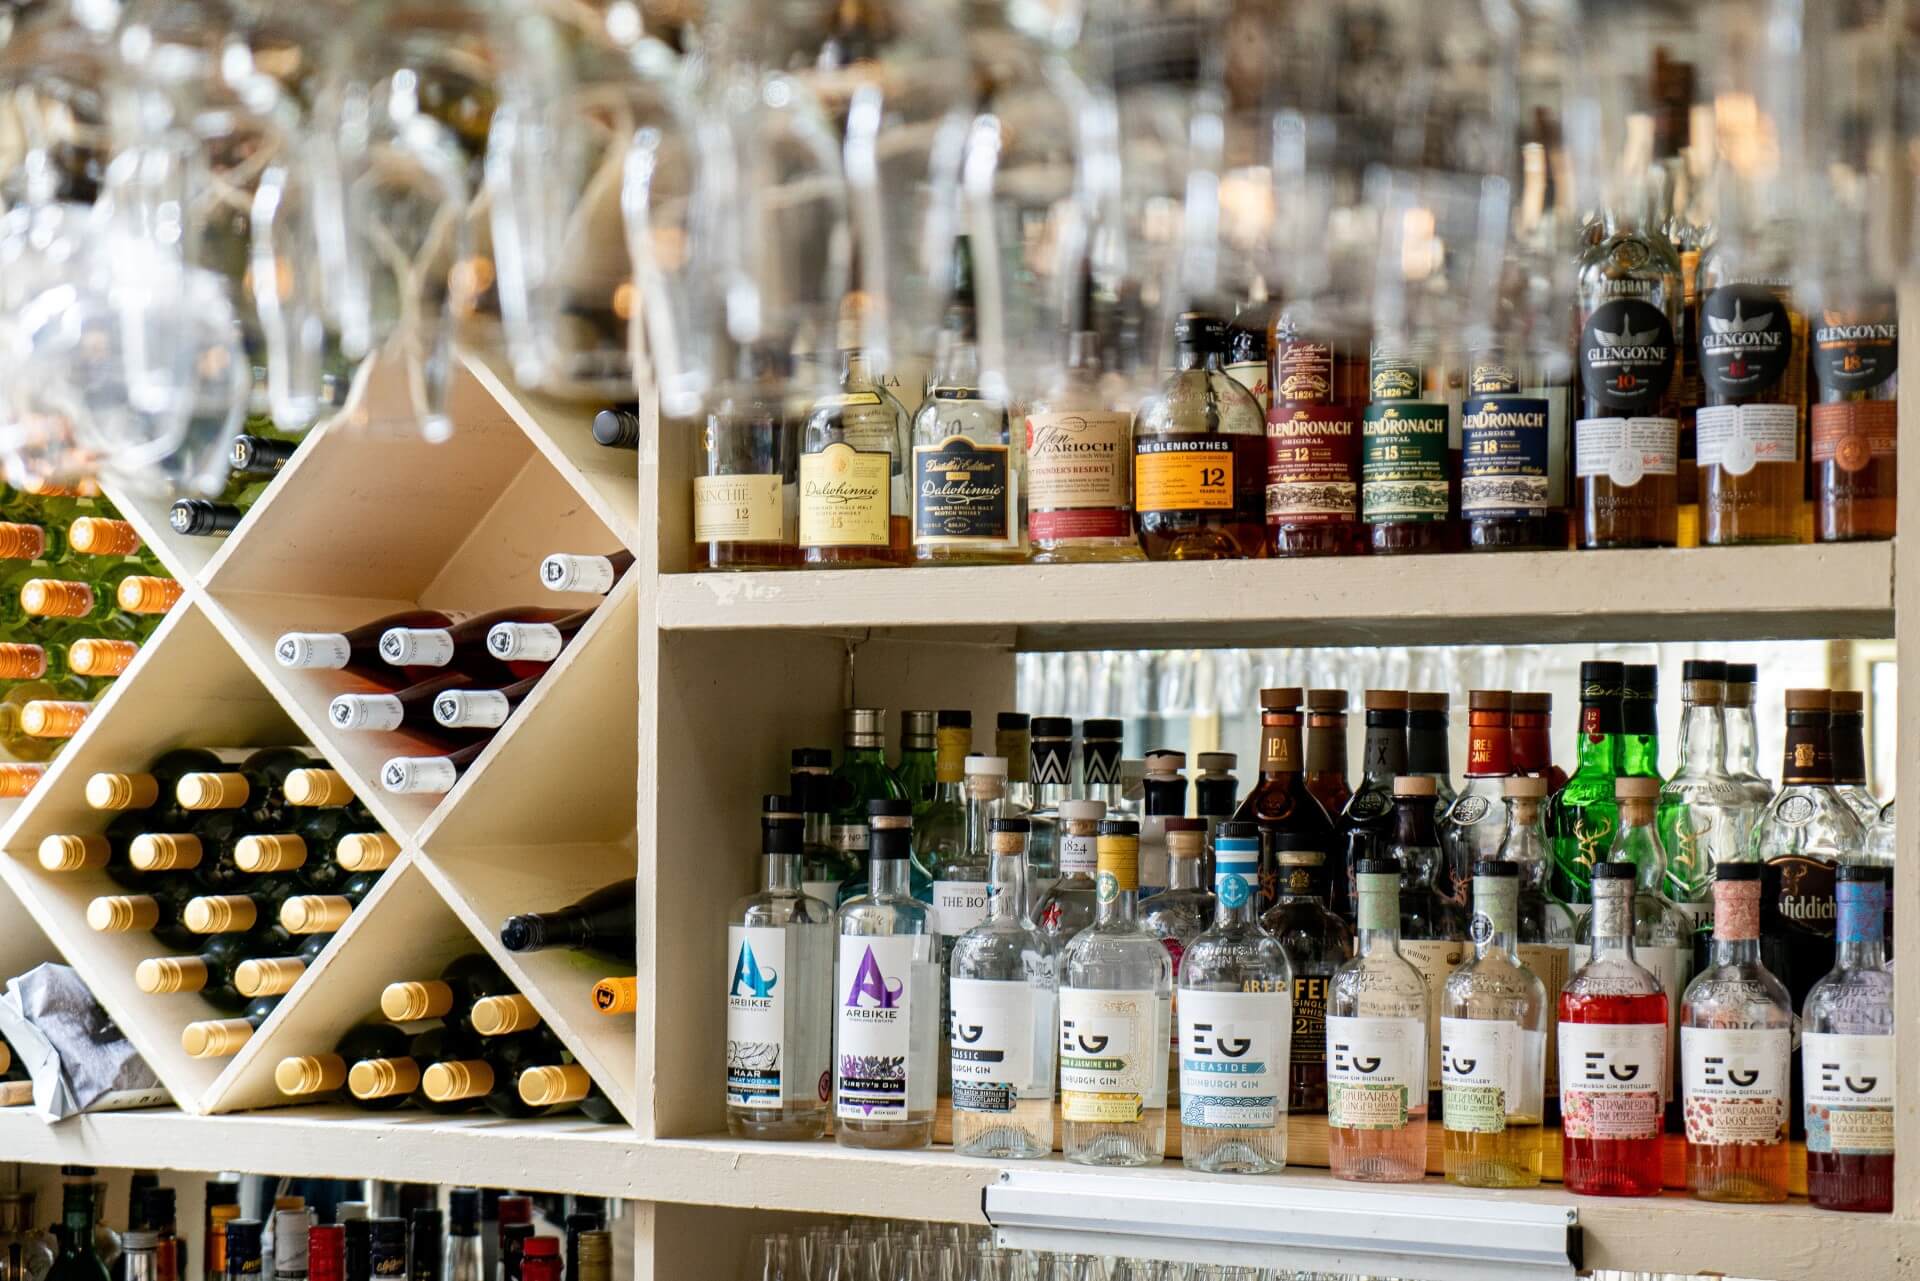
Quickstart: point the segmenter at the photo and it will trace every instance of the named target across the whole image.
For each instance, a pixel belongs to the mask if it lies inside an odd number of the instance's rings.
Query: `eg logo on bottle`
[[[1582,1068],[1584,1081],[1598,1083],[1610,1080],[1622,1084],[1631,1083],[1638,1078],[1642,1065],[1638,1063],[1608,1063],[1606,1051],[1592,1049],[1584,1054]]]
[[[1451,1047],[1443,1044],[1442,1051],[1443,1068],[1448,1073],[1462,1077],[1471,1077],[1478,1065],[1478,1058],[1465,1058],[1456,1056]]]
[[[872,948],[868,946],[857,969],[845,1002],[844,1011],[848,1017],[891,1022],[897,1019],[904,990],[904,980],[889,979],[884,975]]]
[[[1216,1034],[1214,1023],[1195,1023],[1191,1026],[1190,1051],[1195,1057],[1213,1057],[1218,1056],[1237,1059],[1249,1054],[1253,1044],[1250,1038],[1233,1036],[1225,1033]]]
[[[1867,1075],[1862,1078],[1857,1078],[1843,1070],[1843,1065],[1838,1062],[1828,1061],[1819,1063],[1818,1080],[1818,1092],[1825,1094],[1838,1094],[1844,1091],[1859,1095],[1873,1094],[1881,1084],[1877,1075]]]
[[[763,971],[749,941],[743,941],[737,958],[729,991],[730,1000],[765,1003],[771,1000],[777,981],[777,972],[770,968]]]
[[[1350,1072],[1365,1076],[1375,1074],[1383,1066],[1384,1058],[1372,1055],[1356,1055],[1349,1044],[1342,1042],[1335,1042],[1332,1046],[1332,1068],[1335,1073],[1345,1073]]]
[[[1076,1032],[1074,1021],[1062,1019],[1062,1051],[1083,1055],[1098,1055],[1105,1051],[1112,1040],[1106,1035]]]
[[[1742,1089],[1751,1088],[1759,1081],[1761,1074],[1758,1068],[1746,1069],[1732,1067],[1724,1057],[1708,1055],[1703,1059],[1703,1084],[1708,1087],[1725,1086],[1729,1085]]]

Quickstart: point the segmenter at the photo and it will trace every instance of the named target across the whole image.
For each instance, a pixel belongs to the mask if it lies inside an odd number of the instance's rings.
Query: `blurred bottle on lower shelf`
[[[508,917],[502,924],[500,938],[508,950],[519,953],[566,947],[606,960],[633,964],[636,952],[635,881],[631,878],[602,887],[565,907],[549,913],[529,913]]]
[[[264,997],[251,1002],[238,1017],[189,1023],[182,1031],[181,1040],[182,1049],[192,1058],[231,1057],[239,1052],[277,1006],[280,997]]]

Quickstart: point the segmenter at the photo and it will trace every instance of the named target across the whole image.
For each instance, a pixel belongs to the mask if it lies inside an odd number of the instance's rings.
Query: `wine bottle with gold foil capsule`
[[[16,799],[26,797],[37,787],[47,768],[45,764],[29,762],[0,763],[0,799]]]
[[[432,1063],[422,1074],[421,1093],[434,1102],[476,1101],[501,1117],[524,1118],[540,1112],[522,1100],[517,1083],[522,1070],[552,1062],[563,1052],[556,1038],[544,1030],[525,1035],[484,1040],[473,1053]]]
[[[354,875],[354,870],[343,865],[337,857],[338,844],[347,837],[361,835],[362,821],[343,808],[311,811],[303,815],[299,823],[287,832],[243,836],[236,844],[235,861],[241,870],[250,874],[287,874],[297,880],[304,890],[320,894],[332,893]]]
[[[353,876],[341,884],[335,893],[320,895],[299,894],[288,897],[279,907],[279,922],[291,935],[306,935],[336,932],[343,927],[353,911],[378,881],[378,873],[364,873]]]
[[[164,575],[166,571],[150,548],[146,546],[133,525],[123,520],[100,517],[80,517],[72,521],[67,530],[67,542],[73,551],[83,556],[95,558],[104,563],[108,558],[120,558],[133,561],[145,567],[147,571]]]
[[[333,934],[309,934],[298,949],[286,955],[250,956],[234,967],[232,980],[234,988],[243,996],[249,998],[284,995],[292,989],[333,939]],[[285,931],[274,930],[272,934],[273,943],[265,945],[276,948]]]
[[[561,1064],[526,1067],[520,1072],[516,1085],[521,1102],[539,1115],[574,1110],[595,1121],[613,1122],[618,1119],[618,1111],[593,1082],[586,1069],[574,1061]]]
[[[71,834],[50,834],[42,839],[36,852],[42,870],[58,873],[101,871],[118,884],[133,889],[146,889],[153,877],[131,857],[131,847],[141,837],[145,816],[128,813],[117,818],[101,833]]]
[[[379,872],[391,866],[398,858],[401,851],[399,842],[389,835],[379,832],[360,832],[342,836],[334,847],[334,858],[339,865],[351,872]]]
[[[529,999],[517,993],[483,997],[475,1001],[468,1013],[469,1026],[476,1035],[490,1038],[528,1031],[541,1026],[541,1018]]]
[[[247,932],[275,924],[285,903],[295,897],[291,891],[298,887],[289,880],[281,878],[258,878],[265,883],[252,894],[202,895],[191,900],[185,906],[182,919],[189,930],[202,935]]]
[[[90,637],[74,640],[65,648],[65,666],[73,675],[99,680],[117,678],[127,670],[138,655],[140,647],[137,642],[131,640]]]
[[[382,1110],[410,1104],[443,1114],[473,1111],[477,1104],[465,1098],[434,1100],[421,1091],[423,1073],[429,1065],[461,1056],[470,1051],[470,1038],[454,1029],[435,1027],[411,1036],[400,1052],[354,1060],[347,1069],[347,1088],[357,1106]]]
[[[84,792],[87,805],[92,809],[106,811],[142,811],[157,820],[155,811],[172,812],[177,808],[175,789],[179,778],[189,772],[220,769],[224,765],[221,757],[212,751],[198,748],[174,748],[158,756],[143,773],[99,772],[88,777]]]
[[[176,579],[152,575],[136,575],[122,579],[116,589],[116,601],[120,609],[130,614],[156,618],[170,611],[184,594],[184,587]]]
[[[270,748],[255,752],[238,765],[214,771],[193,771],[180,777],[174,791],[180,807],[191,812],[232,811],[243,813],[261,830],[279,830],[286,821],[286,800],[282,790],[292,772],[323,767],[324,763],[300,748]]]
[[[356,1025],[342,1036],[330,1053],[287,1056],[277,1063],[273,1080],[284,1097],[308,1101],[322,1095],[340,1094],[370,1110],[389,1110],[405,1105],[407,1093],[355,1100],[347,1091],[348,1077],[353,1067],[362,1061],[407,1058],[411,1039],[403,1030],[382,1022],[372,1021]]]
[[[28,681],[37,680],[47,675],[54,660],[53,653],[41,644],[24,642],[0,642],[0,681]]]
[[[196,994],[220,1010],[234,1012],[243,1011],[255,994],[243,994],[235,984],[235,972],[246,958],[249,941],[247,934],[218,934],[195,955],[153,957],[140,961],[134,971],[135,983],[141,992],[152,995]]]
[[[198,893],[190,879],[166,879],[149,893],[95,897],[88,903],[86,917],[89,927],[97,932],[108,933],[148,932],[165,947],[184,952],[193,951],[205,942],[183,920],[186,906]]]
[[[466,1026],[475,1003],[488,997],[517,995],[517,990],[485,953],[464,954],[448,963],[437,979],[390,983],[382,992],[380,1006],[383,1014],[393,1022],[413,1022],[438,1018],[457,1026]]]
[[[20,725],[23,732],[35,738],[62,740],[71,739],[84,726],[94,707],[93,702],[77,700],[43,700],[30,701],[21,708]]]
[[[237,1054],[265,1021],[279,1002],[279,997],[265,997],[251,1002],[238,1017],[189,1023],[182,1031],[181,1044],[184,1051],[192,1058],[226,1058]]]
[[[638,1004],[638,978],[616,976],[599,980],[592,989],[591,998],[594,1010],[605,1015],[623,1015],[636,1013]]]

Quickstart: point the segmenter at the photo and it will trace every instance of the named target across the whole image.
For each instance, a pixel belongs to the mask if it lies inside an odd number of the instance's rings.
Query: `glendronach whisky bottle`
[[[1556,453],[1564,453],[1566,387],[1549,387],[1539,361],[1510,359],[1507,351],[1491,350],[1474,353],[1469,362],[1467,398],[1462,405],[1460,507],[1468,547],[1473,550],[1511,550],[1566,546],[1562,514],[1564,497],[1556,504],[1552,485]]]
[[[1700,474],[1701,540],[1703,546],[1797,541],[1805,475],[1806,359],[1807,317],[1795,306],[1791,281],[1762,261],[1745,262],[1725,238],[1703,254],[1700,265],[1700,363],[1704,400],[1696,416],[1696,442]]]
[[[1100,335],[1091,329],[1091,319],[1083,307],[1081,325],[1068,339],[1066,366],[1055,385],[1032,403],[1026,416],[1027,518],[1033,560],[1037,563],[1091,563],[1145,559],[1133,527],[1133,415],[1110,406],[1101,386]]]
[[[1352,794],[1347,781],[1348,694],[1346,690],[1312,689],[1307,691],[1307,787],[1330,816],[1341,813]]]
[[[1266,517],[1270,554],[1277,556],[1352,555],[1365,550],[1366,544],[1359,521],[1358,461],[1361,440],[1360,411],[1366,400],[1366,364],[1337,345],[1298,336],[1290,315],[1277,314],[1269,341],[1271,352],[1271,403],[1266,415],[1267,454]]]
[[[1175,325],[1176,369],[1143,409],[1134,438],[1135,521],[1142,547],[1150,560],[1212,560],[1260,557],[1264,550],[1264,494],[1266,446],[1262,416],[1255,398],[1224,371],[1225,325],[1215,316],[1189,311]]]
[[[888,567],[907,563],[910,558],[910,491],[907,479],[910,434],[907,413],[871,368],[858,342],[862,315],[870,303],[865,294],[851,293],[843,304],[840,325],[843,364],[839,390],[816,401],[804,430],[800,462],[799,537],[802,560],[809,565],[829,567]]]
[[[1809,1199],[1826,1209],[1890,1212],[1895,1157],[1894,1132],[1895,1031],[1892,976],[1885,957],[1886,869],[1849,864],[1838,869],[1838,953],[1835,969],[1816,984],[1804,1004],[1801,1051],[1805,1098]]]
[[[1813,325],[1811,347],[1814,388],[1810,424],[1816,540],[1826,542],[1892,538],[1895,531],[1898,314],[1890,296],[1849,308],[1823,308]]]
[[[1287,1095],[1290,1112],[1307,1114],[1327,1111],[1326,1021],[1331,977],[1352,956],[1352,936],[1347,923],[1327,909],[1328,891],[1327,849],[1312,837],[1298,833],[1284,833],[1273,837],[1277,887],[1272,907],[1261,917],[1261,925],[1281,942],[1292,964],[1293,1027]]]
[[[1360,478],[1361,517],[1371,550],[1379,555],[1443,551],[1447,542],[1451,478],[1449,472],[1450,407],[1444,401],[1424,398],[1427,376],[1422,364],[1407,351],[1377,344],[1370,359],[1370,401],[1363,415]]]
[[[1261,690],[1261,751],[1260,776],[1233,816],[1234,822],[1259,824],[1265,856],[1260,889],[1262,906],[1271,906],[1278,891],[1278,870],[1271,857],[1280,835],[1298,835],[1327,851],[1331,865],[1336,841],[1332,822],[1306,786],[1302,770],[1300,687]],[[1345,882],[1347,878],[1343,859],[1338,868],[1338,881]]]
[[[784,568],[798,565],[800,419],[792,413],[787,390],[793,367],[789,352],[767,343],[742,349],[736,378],[723,387],[701,426],[693,480],[694,568],[714,570]]]

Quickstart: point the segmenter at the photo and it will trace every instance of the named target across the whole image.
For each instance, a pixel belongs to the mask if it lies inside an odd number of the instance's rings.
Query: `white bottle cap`
[[[508,622],[494,625],[488,635],[488,652],[496,658],[505,661],[550,661],[558,657],[564,645],[564,639],[556,626],[547,623],[529,624]]]
[[[350,662],[351,647],[345,635],[338,633],[293,633],[282,634],[275,646],[275,656],[281,666],[293,669],[342,669]]]
[[[540,578],[545,587],[557,592],[577,592],[604,595],[611,591],[616,581],[616,576],[611,560],[605,556],[555,554],[547,557],[540,566]]]
[[[387,761],[382,768],[380,777],[383,786],[388,792],[398,794],[443,794],[452,790],[458,778],[458,770],[451,761],[443,757],[397,757]]]
[[[335,728],[345,731],[391,731],[400,728],[404,715],[404,709],[399,699],[391,695],[369,695],[348,694],[335,697],[329,705],[329,720]]]
[[[379,647],[381,656],[387,663],[398,666],[446,666],[454,657],[455,645],[450,633],[443,629],[392,628],[383,633]]]
[[[450,728],[497,728],[505,723],[512,710],[507,696],[496,690],[443,691],[434,702],[434,717],[440,725]]]
[[[964,774],[971,776],[996,776],[1004,779],[1008,773],[1008,763],[1006,758],[981,754],[969,754],[964,761]]]

